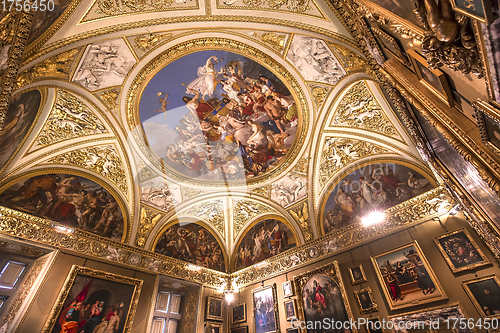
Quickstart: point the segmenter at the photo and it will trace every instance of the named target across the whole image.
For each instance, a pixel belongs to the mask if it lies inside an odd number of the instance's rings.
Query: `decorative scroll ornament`
[[[451,5],[448,0],[438,0],[437,3],[433,0],[412,0],[415,8],[414,12],[417,18],[422,24],[425,30],[422,45],[422,52],[430,68],[434,69],[445,66],[455,71],[460,71],[465,75],[471,73],[477,75],[479,79],[484,76],[484,69],[477,48],[477,44],[470,19],[453,11]]]
[[[278,212],[273,208],[258,202],[245,199],[235,199],[233,203],[234,210],[233,229],[233,235],[235,239],[240,232],[250,220],[259,215],[263,214],[267,212]]]
[[[356,160],[363,158],[367,156],[376,155],[389,152],[389,150],[381,146],[357,139],[330,137],[325,140],[324,149],[321,155],[320,166],[320,178],[319,180],[321,188],[325,186],[327,182],[331,179],[334,174],[348,164]]]
[[[275,34],[277,33],[271,32],[266,32],[261,34],[257,34],[255,31],[252,36],[257,38],[275,50],[280,53],[284,50],[285,43],[287,36],[288,35]]]
[[[342,63],[346,69],[348,73],[359,71],[363,71],[367,70],[367,63],[365,59],[355,52],[348,48],[342,45],[334,43],[328,43],[330,47],[337,53],[338,58]]]
[[[47,162],[51,163],[67,165],[72,165],[90,170],[101,175],[112,182],[114,184],[127,196],[128,190],[127,182],[123,164],[115,146],[111,144],[107,145],[97,146],[79,149],[65,153],[49,159]]]
[[[193,188],[183,187],[182,191],[184,196],[185,200],[201,195],[207,193],[206,191],[201,190]]]
[[[68,79],[76,57],[80,50],[78,49],[73,49],[68,51],[64,52],[45,60],[26,70],[19,74],[16,84],[17,88],[21,88],[28,84],[32,83],[39,79],[46,79],[53,78],[61,80],[66,80]]]
[[[299,225],[302,232],[304,236],[306,242],[312,241],[313,236],[312,231],[309,222],[309,215],[307,199],[300,204],[292,208],[288,211],[293,217]]]
[[[177,217],[186,216],[192,216],[203,220],[207,222],[215,228],[221,235],[225,235],[224,210],[223,203],[222,199],[217,199],[212,201],[205,201],[186,208],[177,214]]]
[[[313,10],[310,0],[243,0],[243,2],[246,6],[255,8],[260,7],[264,9],[267,7],[272,10],[289,11],[293,12],[302,13],[309,12]],[[238,0],[221,0],[225,5],[230,6],[236,3]],[[309,13],[310,15],[319,16],[319,13]]]
[[[141,206],[140,217],[137,233],[136,240],[136,245],[140,247],[144,247],[146,240],[150,233],[150,232],[163,217],[165,214],[152,209],[146,206]]]
[[[399,136],[395,128],[388,119],[381,107],[369,90],[365,82],[364,81],[360,81],[350,88],[343,98],[337,110],[333,120],[332,125],[340,125],[358,128],[362,128],[390,136]]]
[[[183,325],[180,331],[183,332],[194,332],[194,326],[196,322],[197,304],[197,297],[198,291],[193,291],[186,296],[186,304],[185,309],[183,313]]]
[[[88,106],[76,97],[65,91],[59,90],[57,94],[57,98],[54,106],[50,113],[46,122],[35,142],[32,148],[33,151],[59,142],[75,138],[96,134],[106,133],[108,132],[101,122],[92,112]]]

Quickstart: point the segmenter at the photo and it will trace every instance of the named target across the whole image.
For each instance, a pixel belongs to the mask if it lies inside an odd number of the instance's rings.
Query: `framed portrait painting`
[[[232,310],[232,324],[244,322],[246,321],[246,303],[244,303],[233,307]]]
[[[285,301],[284,304],[286,319],[287,321],[291,321],[293,319],[297,319],[297,316],[295,299],[292,299]]]
[[[338,265],[336,261],[326,265],[294,277],[294,282],[297,294],[301,296],[297,306],[301,321],[311,322],[328,320],[330,323],[333,317],[335,321],[344,322],[349,321],[349,318],[353,318]],[[313,333],[317,330],[311,329],[302,330],[303,333]],[[355,327],[351,331],[357,332]]]
[[[283,282],[282,286],[283,292],[283,296],[285,297],[289,297],[294,296],[294,290],[292,281],[285,281],[287,282]]]
[[[410,56],[414,69],[415,73],[416,73],[420,83],[421,83],[436,96],[447,105],[452,108],[454,104],[453,96],[449,87],[448,82],[445,76],[444,72],[438,69],[430,69],[425,58],[414,50],[411,49],[406,51]]]
[[[486,276],[462,282],[463,287],[481,316],[488,319],[495,318],[500,318],[500,280],[495,274]]]
[[[482,100],[477,101],[472,103],[474,110],[474,116],[477,120],[477,124],[479,128],[482,140],[487,146],[497,154],[500,155],[500,107],[496,107],[487,102]]]
[[[384,333],[382,326],[383,328],[383,326],[379,316],[375,316],[377,317],[373,317],[367,318],[367,322],[366,327],[368,333]]]
[[[213,296],[207,296],[206,311],[206,319],[209,320],[218,320],[222,321],[223,320],[222,313],[222,298]]]
[[[364,270],[363,271],[362,263],[358,265],[350,268],[348,268],[350,278],[353,285],[355,285],[367,281]]]
[[[137,304],[143,281],[79,266],[73,265],[67,278],[52,309],[48,319],[42,331],[44,333],[58,333],[64,330],[68,331],[79,327],[90,332],[103,332],[107,327],[112,328],[114,333],[126,333],[131,332],[133,318],[136,312]]]
[[[440,251],[453,273],[475,269],[490,264],[490,262],[467,231],[465,228],[456,230],[434,238],[434,240]]]
[[[357,291],[354,291],[355,298],[359,309],[361,314],[365,314],[374,312],[378,311],[378,306],[375,301],[372,292],[371,288],[368,287]]]
[[[447,299],[445,292],[436,277],[419,246],[417,242],[414,242],[371,257],[378,279],[391,310],[404,308],[436,301],[440,300]]]
[[[248,333],[248,326],[241,326],[243,327],[232,328],[230,329],[230,333]]]
[[[279,333],[280,331],[279,313],[277,299],[276,283],[252,290],[252,308],[254,331],[256,333]]]

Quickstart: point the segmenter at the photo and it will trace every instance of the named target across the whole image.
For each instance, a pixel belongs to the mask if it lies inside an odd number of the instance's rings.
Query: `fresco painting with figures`
[[[231,52],[213,50],[192,53],[174,61],[158,72],[149,82],[145,88],[140,100],[140,116],[144,132],[150,146],[167,165],[182,175],[201,180],[225,181],[230,180],[243,180],[264,174],[277,166],[291,148],[294,140],[298,124],[298,110],[294,98],[284,84],[269,70],[255,61]]]
[[[122,239],[124,224],[122,212],[115,198],[105,189],[100,185],[83,177],[66,174],[46,174],[23,180],[11,186],[0,194],[0,205],[54,221],[73,228],[77,228],[119,241]]]
[[[170,226],[160,237],[155,247],[154,251],[158,253],[194,264],[208,268],[225,272],[225,261],[222,250],[220,245],[213,235],[205,228],[195,223],[185,222],[181,222]]]
[[[419,173],[409,167],[392,163],[378,163],[367,165],[357,169],[346,176],[333,188],[329,195],[324,208],[323,217],[323,225],[325,233],[334,231],[353,223],[358,222],[361,217],[372,211],[378,211],[386,209],[423,193],[433,188],[433,184],[427,179]]]
[[[293,233],[284,223],[276,219],[267,219],[259,222],[249,230],[248,230],[238,246],[235,262],[235,271],[247,267],[290,249],[296,247],[297,242]]]

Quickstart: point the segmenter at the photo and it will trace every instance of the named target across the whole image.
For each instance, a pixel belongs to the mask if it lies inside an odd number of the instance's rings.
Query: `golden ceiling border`
[[[45,87],[35,86],[37,87],[32,87],[22,90],[18,90],[13,93],[12,96],[13,97],[19,94],[23,94],[30,91],[37,90],[40,92],[41,96],[40,104],[38,108],[37,113],[33,122],[29,125],[30,127],[27,133],[18,146],[14,151],[11,157],[7,161],[4,166],[0,168],[0,175],[4,173],[7,168],[8,168],[28,139],[31,135],[34,130],[35,126],[39,119],[43,110],[48,99],[49,92]],[[55,101],[55,95],[54,97],[54,103]],[[7,106],[11,103],[8,103],[7,105]]]
[[[44,166],[36,169],[32,169],[11,177],[4,179],[0,182],[0,194],[21,180],[30,178],[41,175],[46,175],[52,173],[61,173],[79,176],[89,179],[106,189],[112,195],[119,205],[124,221],[124,229],[121,242],[128,242],[129,240],[133,222],[132,217],[127,208],[127,203],[120,194],[120,192],[115,189],[115,185],[111,185],[102,178],[100,178],[93,174],[88,170],[80,170],[68,167],[56,166],[50,166],[44,165]]]
[[[137,21],[110,27],[96,29],[75,35],[56,42],[47,46],[46,48],[42,49],[42,45],[34,45],[30,52],[26,52],[22,62],[22,66],[30,63],[37,58],[68,45],[87,39],[109,33],[151,26],[195,22],[233,22],[256,23],[262,23],[270,25],[284,26],[293,28],[297,28],[297,22],[274,18],[249,17],[245,17],[225,15],[194,15],[196,16],[176,17],[170,17],[166,18]],[[359,50],[359,46],[352,40],[339,33],[333,32],[327,29],[318,27],[304,23],[299,23],[299,29],[315,33],[334,39]],[[34,50],[41,50],[39,53]]]
[[[318,10],[321,14],[321,17],[312,14],[306,13],[303,10],[302,12],[290,10],[279,10],[280,7],[287,3],[283,3],[278,9],[264,7],[260,7],[261,4],[250,4],[246,6],[242,6],[222,5],[219,4],[219,0],[215,0],[216,4],[216,9],[225,10],[235,9],[236,10],[245,10],[262,11],[279,12],[285,14],[293,15],[297,15],[309,17],[323,21],[330,22],[326,16],[325,18],[325,13],[321,9],[315,2],[314,0],[310,0]],[[265,0],[261,2],[266,2]],[[273,2],[278,2],[277,0]]]
[[[231,186],[253,185],[260,184],[267,180],[280,174],[293,164],[307,138],[310,117],[307,98],[299,83],[289,71],[279,62],[267,54],[255,48],[241,42],[225,38],[213,37],[204,37],[183,42],[169,48],[158,55],[141,68],[130,84],[125,101],[125,107],[126,117],[130,133],[135,138],[135,143],[143,154],[147,157],[150,163],[160,170],[168,168],[169,176],[183,183],[205,187],[221,187],[226,186],[226,182],[205,180],[194,180],[169,166],[153,151],[147,143],[147,138],[142,128],[139,113],[140,98],[144,89],[151,79],[164,67],[185,55],[203,50],[222,50],[240,54],[248,57],[268,68],[272,69],[273,73],[286,84],[292,94],[299,109],[299,123],[300,133],[296,134],[292,147],[287,153],[286,159],[264,175],[253,178],[231,181]]]
[[[65,253],[70,253],[100,261],[127,267],[134,270],[154,274],[160,274],[182,279],[216,288],[226,288],[228,274],[198,266],[194,269],[189,269],[189,264],[185,262],[118,242],[77,229],[71,233],[62,233],[55,230],[51,221],[0,206],[0,234],[23,239],[35,243],[59,249]]]

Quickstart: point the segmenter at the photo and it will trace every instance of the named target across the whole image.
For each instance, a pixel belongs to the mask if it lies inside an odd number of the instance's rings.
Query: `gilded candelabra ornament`
[[[136,241],[136,245],[140,247],[144,247],[146,240],[152,229],[161,219],[165,215],[162,213],[157,211],[150,208],[146,206],[142,206],[140,212],[140,218],[137,232]]]
[[[120,94],[120,90],[118,89],[111,89],[98,94],[98,95],[108,109],[112,110],[116,110],[118,106],[118,98]]]
[[[312,241],[313,236],[312,231],[309,222],[309,213],[307,199],[300,204],[294,207],[288,211],[296,221],[298,223],[303,234],[306,242]]]

